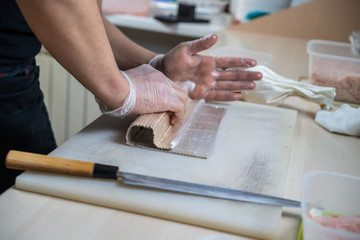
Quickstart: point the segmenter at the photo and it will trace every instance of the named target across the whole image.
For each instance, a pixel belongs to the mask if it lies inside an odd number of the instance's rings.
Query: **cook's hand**
[[[182,82],[191,81],[195,83],[195,88],[190,92],[190,97],[194,99],[220,100],[227,101],[238,100],[241,96],[240,90],[249,90],[254,89],[256,85],[253,81],[262,79],[262,75],[260,72],[242,71],[234,68],[254,67],[257,62],[253,59],[234,57],[216,57],[200,55],[198,53],[211,47],[217,42],[217,35],[213,34],[197,40],[181,43],[173,49],[163,56],[159,55],[150,61],[151,65],[161,71],[172,80]],[[227,70],[232,68],[234,70]]]
[[[174,82],[169,79],[161,72],[155,69],[151,65],[145,64],[138,67],[124,71],[122,73],[129,83],[130,90],[129,94],[125,100],[123,106],[113,111],[102,111],[113,116],[128,116],[169,111],[173,113],[170,120],[171,124],[175,124],[184,117],[185,107],[188,97],[188,93]]]

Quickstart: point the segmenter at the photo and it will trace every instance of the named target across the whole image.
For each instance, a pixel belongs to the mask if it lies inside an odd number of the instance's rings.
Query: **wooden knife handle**
[[[118,170],[118,167],[83,161],[62,158],[49,156],[45,155],[12,150],[7,154],[5,162],[7,168],[21,170],[29,170],[42,171],[70,175],[99,178],[116,179],[116,174]]]

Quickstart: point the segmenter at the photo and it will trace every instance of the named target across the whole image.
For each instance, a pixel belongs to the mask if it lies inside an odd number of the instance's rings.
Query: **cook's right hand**
[[[188,93],[174,82],[169,79],[161,72],[155,69],[151,66],[145,63],[144,65],[121,72],[123,76],[128,80],[130,89],[129,94],[125,100],[123,106],[113,111],[104,112],[113,116],[120,116],[120,117],[169,111],[173,113],[170,119],[170,123],[174,125],[181,119],[184,117],[186,104],[188,97]]]
[[[148,113],[169,111],[174,113],[171,118],[171,123],[174,124],[180,119],[184,118],[186,104],[188,97],[188,95],[186,91],[182,89],[175,83],[169,79],[161,72],[155,69],[147,63],[136,68],[131,69],[123,72],[130,78],[136,93],[136,98],[135,105],[129,113],[129,115],[136,115]]]

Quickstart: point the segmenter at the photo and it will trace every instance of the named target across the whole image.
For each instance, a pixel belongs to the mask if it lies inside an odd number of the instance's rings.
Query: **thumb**
[[[217,42],[217,38],[218,38],[216,34],[210,34],[202,38],[192,41],[188,42],[189,44],[189,51],[191,55],[193,55],[197,53],[207,49],[211,47]]]

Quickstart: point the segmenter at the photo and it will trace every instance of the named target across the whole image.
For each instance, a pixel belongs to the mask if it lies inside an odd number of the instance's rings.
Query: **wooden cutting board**
[[[217,186],[249,191],[283,197],[285,191],[289,159],[297,112],[292,110],[266,106],[243,102],[236,102],[219,105],[228,109],[221,123],[217,137],[213,154],[207,159],[203,159],[132,147],[125,145],[125,136],[127,128],[131,124],[131,119],[122,119],[103,116],[98,119],[54,151],[50,155],[59,157],[105,163],[119,166],[121,170],[130,172]],[[180,194],[125,186],[115,181],[83,178],[33,172],[25,172],[16,179],[16,188],[50,195],[134,212],[238,234],[260,238],[276,239],[281,216],[281,208],[254,204]]]

